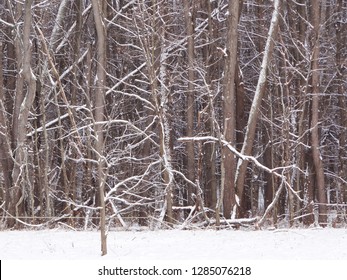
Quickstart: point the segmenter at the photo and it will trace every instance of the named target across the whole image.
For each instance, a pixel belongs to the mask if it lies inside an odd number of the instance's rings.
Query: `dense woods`
[[[346,223],[347,195],[347,0],[186,0],[67,0],[55,1],[33,0],[0,0],[0,210],[1,228],[18,228],[26,225],[49,226],[63,224],[76,228],[144,226],[154,228],[256,225],[335,225]]]

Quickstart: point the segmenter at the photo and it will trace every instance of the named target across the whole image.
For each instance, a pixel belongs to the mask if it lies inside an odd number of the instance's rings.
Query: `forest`
[[[347,0],[140,0],[0,0],[0,229],[30,227],[53,227],[59,224],[78,229],[122,227],[169,228],[262,226],[283,224],[288,227],[299,225],[339,226],[347,223]]]

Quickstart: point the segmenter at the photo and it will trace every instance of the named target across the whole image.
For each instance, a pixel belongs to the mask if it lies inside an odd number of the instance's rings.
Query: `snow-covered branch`
[[[239,152],[231,145],[225,140],[210,136],[203,136],[201,137],[184,137],[178,138],[178,141],[213,141],[217,143],[220,142],[225,146],[240,159],[243,161],[250,161],[254,163],[257,167],[264,171],[274,175],[277,177],[281,178],[284,182],[286,186],[296,197],[299,201],[303,201],[298,194],[291,186],[284,175],[277,172],[277,170],[281,169],[283,170],[295,168],[297,167],[294,165],[280,167],[276,167],[271,169],[266,166],[262,164],[254,157],[245,155]]]

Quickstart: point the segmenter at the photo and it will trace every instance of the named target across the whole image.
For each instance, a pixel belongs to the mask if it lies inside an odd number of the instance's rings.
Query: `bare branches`
[[[287,169],[292,169],[296,167],[295,165],[279,167],[276,167],[272,169],[269,168],[260,163],[255,157],[247,155],[245,155],[239,152],[231,145],[225,140],[223,139],[219,139],[215,137],[208,136],[204,136],[202,137],[183,137],[178,139],[178,141],[211,141],[220,142],[225,146],[242,161],[253,162],[259,168],[263,170],[280,178],[284,183],[288,189],[290,191],[294,194],[299,201],[302,201],[297,192],[294,191],[289,182],[287,182],[286,177],[282,174],[278,173],[277,170],[281,170],[283,171]]]
[[[234,227],[284,222],[291,226],[301,223],[309,225],[317,221],[317,208],[330,220],[330,212],[338,211],[342,218],[345,212],[336,205],[345,205],[346,197],[346,97],[345,45],[347,29],[341,18],[346,7],[338,0],[334,8],[328,0],[324,5],[318,1],[305,5],[304,1],[187,1],[180,3],[176,1],[7,1],[0,3],[1,51],[0,76],[0,202],[6,226],[34,224],[45,225],[44,216],[72,228],[103,227],[103,238],[114,227],[130,228],[134,225],[153,228],[221,226]]]

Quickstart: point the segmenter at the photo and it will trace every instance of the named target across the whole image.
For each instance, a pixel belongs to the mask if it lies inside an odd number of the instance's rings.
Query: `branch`
[[[294,165],[287,166],[281,167],[276,167],[272,169],[269,168],[262,164],[254,157],[245,155],[239,152],[231,145],[225,140],[210,136],[205,136],[201,137],[182,137],[177,140],[180,141],[184,142],[191,141],[209,141],[220,142],[225,146],[234,154],[242,160],[245,161],[249,161],[253,162],[256,166],[265,171],[273,175],[282,179],[286,186],[294,195],[299,201],[303,202],[303,200],[298,194],[290,185],[287,181],[285,176],[282,174],[276,172],[276,170],[280,169],[284,170],[290,168],[296,168],[296,166]]]
[[[70,116],[69,113],[65,113],[65,114],[52,120],[48,122],[44,125],[38,128],[33,130],[27,134],[27,137],[31,137],[32,136],[36,133],[41,132],[45,129],[46,129],[57,123],[60,120],[62,120]],[[85,105],[81,106],[80,106],[75,109],[76,111],[77,112],[83,109],[87,109]]]
[[[145,62],[142,64],[134,70],[124,77],[116,84],[111,88],[106,91],[106,96],[116,89],[118,86],[125,82],[128,78],[132,76],[138,72],[143,68],[146,66],[146,62]]]

